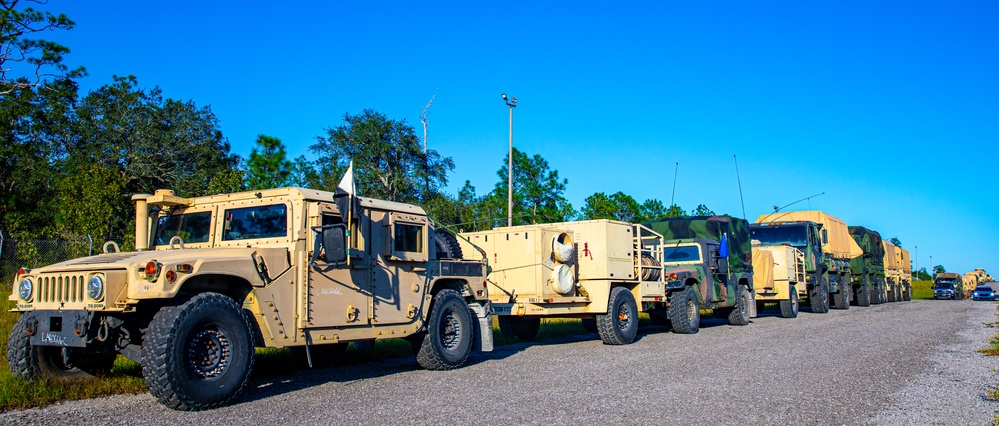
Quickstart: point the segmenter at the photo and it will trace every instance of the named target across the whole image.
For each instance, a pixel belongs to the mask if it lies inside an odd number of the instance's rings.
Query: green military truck
[[[858,306],[868,306],[872,304],[881,304],[887,301],[886,297],[885,253],[883,240],[878,232],[861,226],[850,226],[849,231],[854,240],[864,253],[860,256],[851,259],[850,264],[855,300]]]
[[[745,220],[725,215],[721,216],[702,216],[675,218],[644,224],[664,237],[663,259],[664,275],[669,293],[669,305],[649,312],[653,319],[659,321],[669,320],[675,332],[688,334],[698,332],[701,309],[712,309],[716,316],[727,318],[731,325],[747,325],[756,314],[756,306],[754,294],[751,243],[749,236],[749,223]]]
[[[140,363],[150,394],[169,408],[184,410],[211,409],[231,402],[247,384],[254,362],[254,347],[300,348],[310,365],[336,356],[349,342],[404,337],[414,345],[420,366],[441,371],[461,366],[475,346],[487,351],[492,349],[492,324],[485,279],[487,267],[482,260],[464,260],[454,236],[441,231],[418,206],[299,188],[282,188],[183,199],[167,189],[136,196],[136,252],[115,252],[112,244],[104,245],[108,253],[18,272],[11,298],[21,316],[11,332],[7,358],[12,374],[28,379],[44,376],[70,378],[110,370],[118,353]]]
[[[848,309],[852,298],[851,273],[850,260],[860,256],[864,253],[851,236],[846,225],[842,220],[819,211],[796,211],[761,215],[751,227],[752,239],[759,241],[764,246],[774,246],[789,245],[802,251],[805,257],[806,281],[809,303],[813,313],[827,313],[830,307],[830,295],[834,307],[838,309]]]

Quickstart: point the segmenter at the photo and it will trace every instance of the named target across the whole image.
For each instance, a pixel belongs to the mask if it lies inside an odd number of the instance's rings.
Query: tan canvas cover
[[[828,244],[823,245],[823,251],[831,254],[835,257],[852,259],[863,255],[863,251],[851,236],[844,221],[820,211],[797,211],[762,215],[757,218],[756,223],[784,222],[789,221],[810,221],[822,224],[828,233]]]
[[[899,269],[900,267],[897,254],[896,253],[897,247],[889,241],[883,241],[885,249],[885,261],[884,263],[885,269]]]
[[[774,279],[773,275],[774,265],[774,261],[773,254],[767,250],[760,250],[754,247],[752,251],[753,279],[754,288],[758,289],[774,287]]]
[[[901,265],[903,272],[911,274],[912,268],[910,254],[905,248],[898,247],[902,254],[902,265]]]

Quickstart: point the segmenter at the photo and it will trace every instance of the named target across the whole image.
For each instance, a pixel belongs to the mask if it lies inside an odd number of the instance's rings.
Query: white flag
[[[353,170],[353,164],[351,159],[349,166],[347,171],[346,171],[337,188],[337,192],[352,195],[355,193],[354,187]]]

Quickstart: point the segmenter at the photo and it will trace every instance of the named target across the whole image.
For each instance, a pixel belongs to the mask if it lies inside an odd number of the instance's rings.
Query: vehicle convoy
[[[979,286],[984,285],[993,281],[991,276],[985,272],[983,268],[978,268],[974,270],[963,275],[964,281],[966,282],[966,286],[974,289]]]
[[[758,241],[754,241],[752,249],[753,263],[753,278],[758,310],[762,310],[762,303],[777,301],[783,318],[796,318],[799,310],[799,296],[807,296],[805,281],[804,254],[799,250],[789,246],[761,246]]]
[[[851,260],[863,255],[863,251],[852,238],[846,224],[837,218],[819,211],[795,211],[793,212],[777,212],[761,216],[750,226],[753,239],[761,242],[761,246],[779,246],[788,245],[802,251],[805,259],[806,285],[809,304],[813,312],[826,313],[830,309],[830,296],[834,308],[848,310],[852,294]]]
[[[936,275],[934,279],[934,299],[954,299],[954,300],[963,298],[963,278],[960,274],[948,272],[944,272]]]
[[[492,349],[491,317],[485,280],[486,266],[482,260],[464,260],[454,237],[437,227],[418,206],[299,188],[281,188],[183,199],[167,189],[131,197],[136,203],[135,252],[116,252],[114,243],[105,244],[106,253],[19,272],[11,299],[22,314],[11,334],[7,357],[13,375],[29,379],[40,376],[67,378],[108,371],[119,353],[139,363],[151,394],[168,408],[198,411],[227,404],[245,387],[254,363],[254,347],[290,347],[300,352],[310,365],[331,360],[351,342],[404,337],[413,344],[419,364],[428,369],[444,370],[461,366],[475,346],[487,351]]]
[[[640,312],[666,304],[671,291],[683,291],[682,285],[669,291],[663,277],[663,237],[646,226],[610,220],[583,221],[493,228],[485,231],[461,233],[459,244],[467,259],[474,259],[473,253],[486,253],[489,263],[488,283],[491,287],[489,298],[503,334],[528,339],[536,337],[542,317],[559,317],[582,318],[586,326],[597,331],[605,344],[619,345],[631,343],[636,336]]]
[[[878,304],[885,303],[887,290],[885,271],[885,250],[882,238],[878,232],[861,226],[849,226],[849,231],[854,240],[863,251],[863,255],[853,258],[850,263],[852,280],[854,291],[854,299],[858,306],[868,306],[872,304]]]
[[[699,310],[711,309],[716,317],[727,318],[731,325],[746,325],[757,315],[754,291],[753,261],[748,221],[724,215],[720,216],[698,216],[673,218],[645,224],[664,236],[664,273],[669,293],[669,304],[657,304],[649,315],[658,322],[669,320],[674,331],[680,333],[695,333],[699,330]]]

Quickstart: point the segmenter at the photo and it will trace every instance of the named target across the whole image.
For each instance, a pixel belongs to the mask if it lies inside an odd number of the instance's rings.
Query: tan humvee
[[[462,251],[468,259],[480,249],[485,253],[490,267],[488,279],[491,287],[489,294],[493,311],[498,317],[502,333],[529,339],[537,334],[541,317],[569,317],[582,318],[609,344],[627,344],[634,340],[637,330],[639,310],[651,309],[654,303],[666,303],[667,293],[662,275],[663,236],[642,225],[606,220],[585,221],[495,228],[487,231],[462,233]]]
[[[70,377],[109,369],[117,353],[141,363],[150,392],[162,403],[174,409],[203,409],[227,404],[244,388],[253,365],[254,347],[299,348],[309,363],[324,361],[345,349],[346,342],[405,337],[414,344],[420,365],[430,369],[450,369],[463,365],[474,345],[488,351],[493,347],[485,265],[479,260],[463,261],[455,237],[439,229],[418,206],[299,188],[281,188],[183,199],[164,189],[152,195],[136,195],[136,252],[114,252],[112,243],[105,246],[107,253],[19,272],[11,299],[22,314],[13,331],[8,351],[11,372],[20,377],[47,375]]]
[[[799,296],[807,296],[807,289],[805,283],[805,277],[804,254],[799,250],[790,246],[762,246],[759,241],[754,240],[752,246],[753,274],[755,297],[758,303],[767,302],[778,302],[782,317],[787,318],[795,318],[799,311]]]

